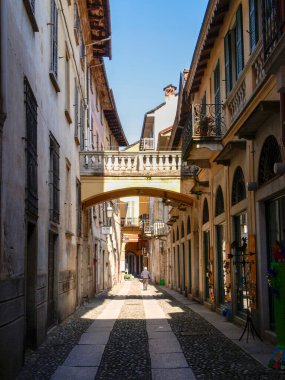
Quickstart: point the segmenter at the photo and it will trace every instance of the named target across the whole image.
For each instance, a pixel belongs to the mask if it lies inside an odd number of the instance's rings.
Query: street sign
[[[111,235],[112,233],[112,226],[103,226],[101,227],[102,229],[102,234],[107,235]]]

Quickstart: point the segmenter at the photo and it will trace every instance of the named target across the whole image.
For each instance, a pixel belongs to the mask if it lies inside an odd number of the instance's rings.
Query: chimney
[[[185,68],[183,72],[184,81],[186,82],[188,77],[189,71],[189,69]]]
[[[165,99],[166,101],[173,97],[175,95],[175,91],[177,87],[176,87],[171,84],[167,86],[163,88],[163,89],[165,93]]]

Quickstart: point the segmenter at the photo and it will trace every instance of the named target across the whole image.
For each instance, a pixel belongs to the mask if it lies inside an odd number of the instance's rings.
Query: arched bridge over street
[[[141,195],[157,197],[173,200],[179,203],[190,205],[195,201],[194,197],[186,194],[182,191],[185,180],[193,177],[193,170],[182,164],[181,151],[140,151],[136,152],[122,151],[85,151],[80,153],[81,198],[84,205],[86,207],[109,200],[128,196]]]

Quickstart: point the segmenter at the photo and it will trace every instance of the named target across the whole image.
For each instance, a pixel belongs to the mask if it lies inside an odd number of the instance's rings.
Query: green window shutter
[[[220,78],[220,63],[218,60],[214,73],[214,85],[215,105],[215,121],[216,131],[216,135],[220,135],[221,133],[221,97]]]
[[[236,14],[236,22],[235,35],[236,55],[236,80],[243,69],[244,64],[243,49],[243,32],[242,11],[242,6],[240,6]]]
[[[225,59],[225,68],[226,88],[226,95],[228,95],[232,88],[232,70],[231,51],[231,36],[230,32],[228,32],[224,39]]]
[[[250,52],[252,52],[257,43],[258,39],[258,15],[257,0],[249,0],[249,28],[250,48]]]
[[[202,107],[201,112],[202,116],[206,116],[206,93],[205,93],[202,99]]]

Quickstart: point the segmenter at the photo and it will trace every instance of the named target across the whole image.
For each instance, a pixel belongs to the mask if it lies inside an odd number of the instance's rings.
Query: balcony
[[[221,140],[226,131],[223,109],[222,104],[192,104],[192,106],[184,127],[183,134],[182,159],[189,162],[190,161],[192,165],[196,165],[202,167],[208,167],[208,161],[212,154],[212,151],[219,151],[221,148]]]
[[[271,74],[276,72],[280,66],[285,65],[285,4],[284,0],[263,0],[262,9],[263,33],[264,55],[264,59],[265,63],[264,68],[267,73]]]
[[[138,227],[139,225],[139,218],[127,217],[121,217],[121,227]]]

